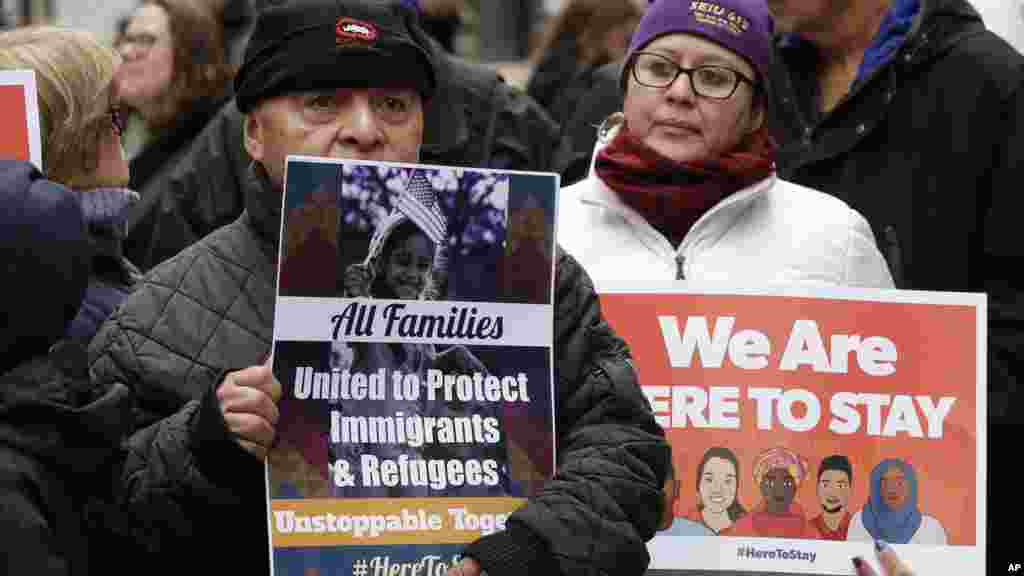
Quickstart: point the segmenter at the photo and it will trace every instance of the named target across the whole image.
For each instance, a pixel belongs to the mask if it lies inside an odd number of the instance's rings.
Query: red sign
[[[652,569],[728,570],[814,574],[850,574],[850,557],[864,553],[877,538],[899,547],[900,554],[922,573],[981,574],[984,563],[985,459],[984,296],[888,291],[796,290],[771,293],[689,292],[603,293],[600,302],[609,322],[630,346],[643,390],[672,447],[679,497],[673,506],[673,526],[651,544]]]
[[[30,161],[42,170],[41,149],[39,127],[38,104],[36,98],[36,89],[34,73],[30,71],[19,70],[15,71],[0,71],[0,108],[4,115],[4,130],[0,132],[0,158]]]

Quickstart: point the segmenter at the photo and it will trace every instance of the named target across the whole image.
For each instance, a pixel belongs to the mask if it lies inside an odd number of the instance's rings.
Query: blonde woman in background
[[[129,168],[122,149],[121,138],[124,128],[123,116],[115,100],[112,84],[120,59],[111,49],[101,44],[87,32],[49,27],[16,28],[0,35],[0,70],[28,69],[35,72],[39,103],[44,177],[78,192],[93,250],[92,272],[82,307],[68,329],[67,335],[87,344],[102,323],[116,308],[131,288],[139,272],[123,256],[122,247],[128,210],[139,195],[125,188],[129,181]]]
[[[119,58],[86,32],[44,27],[0,32],[0,70],[29,69],[35,73],[40,111],[43,173],[27,162],[0,159],[0,292],[0,510],[0,574],[113,574],[115,561],[119,567],[141,564],[145,554],[164,545],[170,535],[194,532],[193,517],[209,523],[210,518],[194,511],[208,509],[213,487],[194,482],[197,457],[191,446],[177,440],[194,419],[194,405],[127,438],[134,403],[131,392],[124,384],[94,385],[89,380],[84,331],[113,305],[130,273],[117,256],[118,229],[131,194],[118,187],[128,181],[128,167],[120,146],[122,123],[110,87]],[[170,487],[169,476],[181,486]]]

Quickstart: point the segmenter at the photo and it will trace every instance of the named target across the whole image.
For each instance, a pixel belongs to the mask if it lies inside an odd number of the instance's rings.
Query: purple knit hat
[[[754,68],[763,84],[767,82],[773,39],[773,23],[765,0],[652,0],[632,37],[619,83],[624,89],[626,85],[626,76],[633,54],[657,38],[670,33],[688,33],[703,37],[745,58]]]

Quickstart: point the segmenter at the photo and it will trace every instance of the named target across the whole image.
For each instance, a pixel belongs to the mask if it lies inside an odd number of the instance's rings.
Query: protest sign
[[[272,368],[283,389],[276,443],[268,458],[271,553],[275,574],[444,575],[466,543],[504,528],[507,518],[554,473],[553,366],[554,195],[558,187],[557,175],[289,157],[286,169]]]
[[[600,300],[611,325],[629,342],[643,389],[670,441],[679,495],[673,506],[674,524],[651,541],[652,574],[706,574],[717,571],[747,574],[851,574],[853,556],[873,557],[873,541],[886,540],[921,574],[982,574],[985,566],[985,300],[983,295],[841,289],[793,289],[768,291],[705,290],[701,291],[604,292]]]
[[[0,132],[0,158],[29,161],[42,170],[42,160],[39,111],[34,72],[30,70],[0,71],[0,107],[5,117],[4,130]]]

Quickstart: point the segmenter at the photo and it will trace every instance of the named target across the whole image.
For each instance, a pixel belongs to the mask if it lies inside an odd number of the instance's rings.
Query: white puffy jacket
[[[589,177],[559,192],[557,241],[584,266],[599,290],[612,286],[664,286],[666,281],[685,277],[688,284],[711,283],[750,287],[769,285],[819,285],[893,288],[893,279],[865,218],[837,198],[772,176],[723,199],[697,221],[677,248],[668,240],[627,204],[594,173],[593,160]],[[615,134],[611,130],[599,140],[593,157]]]

